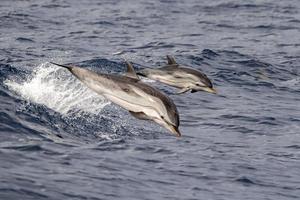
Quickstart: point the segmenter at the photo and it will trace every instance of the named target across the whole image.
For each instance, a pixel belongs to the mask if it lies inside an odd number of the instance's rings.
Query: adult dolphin
[[[186,93],[184,92],[190,91],[193,93],[199,91],[205,91],[211,93],[216,93],[216,91],[213,87],[213,85],[209,78],[205,74],[198,70],[184,66],[179,65],[172,56],[167,55],[168,64],[160,68],[154,69],[147,68],[139,71],[138,70],[137,74],[166,84],[180,89],[177,94]]]
[[[60,64],[49,62],[52,64],[66,68],[76,77],[88,87],[97,93],[104,96],[105,98],[127,110],[136,118],[144,120],[152,120],[169,130],[172,133],[178,137],[182,136],[179,130],[179,115],[176,107],[172,100],[164,94],[158,90],[140,81],[132,65],[126,61],[127,71],[124,75],[120,75],[97,73],[93,71],[75,66],[62,65]]]

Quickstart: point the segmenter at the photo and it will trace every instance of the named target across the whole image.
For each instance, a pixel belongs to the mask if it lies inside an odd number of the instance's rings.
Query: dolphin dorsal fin
[[[126,70],[125,76],[135,79],[139,80],[139,78],[136,73],[131,63],[127,61],[125,61],[127,68],[127,72]]]
[[[168,63],[170,65],[177,65],[177,61],[176,63],[175,58],[169,55],[165,56],[167,57]]]

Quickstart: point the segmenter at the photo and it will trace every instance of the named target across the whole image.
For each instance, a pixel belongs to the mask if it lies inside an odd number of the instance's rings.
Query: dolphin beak
[[[178,127],[172,126],[169,127],[171,132],[177,136],[175,137],[181,137],[181,134],[179,130],[178,131]]]
[[[212,88],[207,87],[203,88],[203,90],[210,93],[217,94],[217,93],[216,89]]]
[[[181,133],[178,128],[179,127],[172,124],[167,122],[168,121],[163,120],[160,118],[154,118],[153,120],[168,130],[177,137],[181,137]]]

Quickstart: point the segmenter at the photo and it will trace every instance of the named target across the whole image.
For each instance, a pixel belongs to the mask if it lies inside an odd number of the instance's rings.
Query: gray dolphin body
[[[136,118],[144,120],[152,120],[166,128],[178,137],[182,136],[179,130],[179,115],[176,107],[172,100],[158,90],[140,81],[134,70],[132,65],[126,61],[127,67],[127,73],[123,76],[118,75],[97,73],[93,71],[75,66],[69,66],[52,63],[53,64],[66,68],[76,77],[88,87],[97,93],[105,97],[112,102],[129,111]]]
[[[188,67],[180,66],[175,60],[172,56],[167,56],[168,61],[167,65],[160,68],[154,69],[147,68],[139,71],[138,70],[137,74],[166,84],[180,89],[179,94],[189,91],[193,93],[199,91],[205,91],[211,93],[216,93],[216,91],[213,87],[213,85],[209,78],[203,73],[197,70]]]

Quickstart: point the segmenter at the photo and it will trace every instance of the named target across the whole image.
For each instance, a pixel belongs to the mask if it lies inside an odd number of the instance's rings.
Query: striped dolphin
[[[154,121],[167,129],[178,137],[182,136],[179,130],[179,115],[176,107],[173,101],[168,97],[157,89],[154,88],[140,81],[132,65],[126,61],[127,71],[124,75],[120,75],[97,73],[93,71],[79,67],[59,64],[50,62],[52,64],[66,68],[76,77],[88,87],[97,93],[102,95],[110,101],[129,111],[136,118],[144,120],[150,120]]]
[[[147,68],[137,72],[138,75],[146,77],[166,84],[180,89],[177,94],[186,93],[184,92],[190,91],[193,93],[199,91],[205,91],[211,93],[216,93],[216,91],[213,87],[213,85],[209,78],[203,73],[198,70],[183,66],[179,65],[172,56],[167,55],[168,64],[160,68],[154,69]]]

